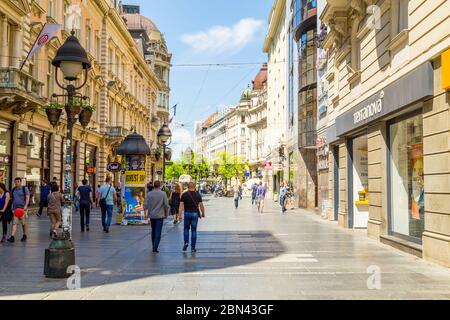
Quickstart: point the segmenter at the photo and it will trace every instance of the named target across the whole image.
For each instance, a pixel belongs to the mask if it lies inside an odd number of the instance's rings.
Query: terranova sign
[[[337,117],[335,122],[336,130],[336,137],[343,136],[353,130],[360,128],[369,123],[385,116],[391,114],[433,95],[434,87],[433,67],[429,61],[420,66],[385,87],[357,105]]]

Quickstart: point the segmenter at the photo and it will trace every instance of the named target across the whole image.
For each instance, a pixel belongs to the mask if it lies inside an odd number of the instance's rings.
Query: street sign
[[[107,165],[107,170],[110,172],[120,172],[121,170],[121,164],[118,162],[112,162]]]
[[[283,171],[283,164],[278,164],[280,163],[276,164],[275,164],[273,168],[274,168],[274,171]]]
[[[170,166],[174,164],[173,161],[167,161],[164,163],[168,166]]]

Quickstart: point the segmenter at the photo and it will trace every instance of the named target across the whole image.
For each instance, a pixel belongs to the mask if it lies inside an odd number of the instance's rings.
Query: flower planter
[[[168,161],[170,161],[172,156],[172,150],[166,150],[165,155],[165,159]]]
[[[54,128],[56,127],[58,123],[62,113],[62,109],[50,108],[45,110],[47,115],[47,117],[50,123]]]
[[[87,127],[91,119],[92,115],[92,111],[88,110],[82,110],[80,114],[79,115],[79,119],[78,119],[81,125],[85,128]]]
[[[66,105],[65,108],[65,112],[66,110],[67,117],[70,122],[75,122],[77,115],[79,115],[81,111],[81,106],[77,105],[74,105],[70,107]]]

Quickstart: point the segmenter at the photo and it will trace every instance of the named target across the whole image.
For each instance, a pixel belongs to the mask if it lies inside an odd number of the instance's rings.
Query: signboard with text
[[[124,221],[128,224],[136,224],[149,223],[145,221],[144,214],[145,189],[146,179],[146,173],[143,169],[138,171],[126,171],[124,175],[124,184],[125,186],[123,194],[124,206]]]

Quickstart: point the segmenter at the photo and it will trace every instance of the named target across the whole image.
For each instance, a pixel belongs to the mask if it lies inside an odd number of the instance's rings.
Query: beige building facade
[[[74,129],[74,155],[72,165],[74,183],[79,184],[83,178],[87,178],[92,186],[102,183],[108,173],[106,167],[108,162],[122,160],[116,153],[117,148],[127,134],[134,131],[144,136],[150,145],[155,138],[155,128],[151,126],[152,115],[156,116],[156,105],[157,93],[162,87],[154,72],[149,68],[113,3],[105,0],[75,1],[70,2],[46,0],[33,1],[29,0],[11,1],[0,1],[0,31],[2,40],[0,48],[0,151],[0,180],[10,187],[13,177],[22,177],[33,194],[32,204],[39,203],[39,186],[41,181],[55,179],[62,183],[65,154],[65,139],[66,121],[64,115],[58,128],[51,127],[41,107],[49,102],[52,93],[63,93],[56,85],[54,69],[51,62],[57,50],[68,36],[72,26],[69,26],[71,5],[79,5],[81,16],[75,17],[76,35],[88,54],[92,67],[85,87],[81,90],[97,108],[88,127],[84,129],[77,123]],[[63,25],[63,29],[19,70],[20,66],[45,23],[58,23]],[[119,183],[119,176],[115,174],[115,183]]]
[[[361,1],[329,0],[320,18],[328,25],[328,34],[322,45],[328,52],[328,63],[326,79],[329,83],[328,92],[328,114],[327,141],[329,145],[331,201],[339,204],[334,208],[340,226],[347,228],[365,228],[370,237],[443,265],[450,266],[450,165],[450,125],[449,116],[450,98],[448,89],[443,82],[445,75],[450,45],[450,1],[400,0]]]

